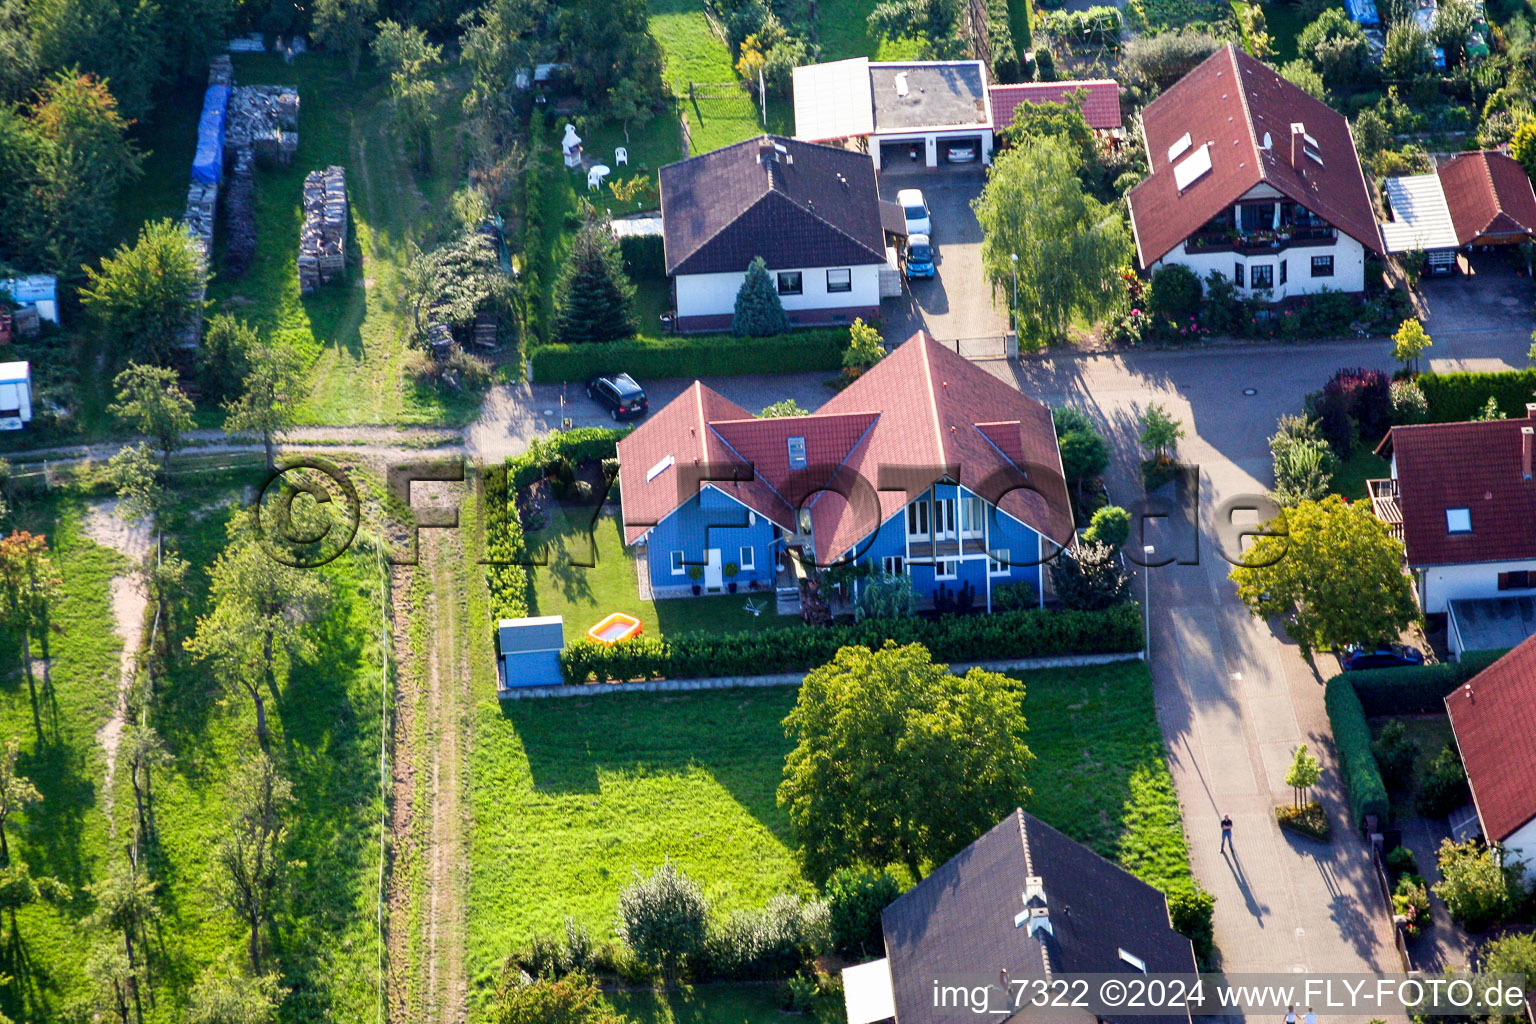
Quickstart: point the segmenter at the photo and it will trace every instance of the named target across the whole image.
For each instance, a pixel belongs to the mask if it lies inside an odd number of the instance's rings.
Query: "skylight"
[[[1182,192],[1199,179],[1212,170],[1210,143],[1205,143],[1173,167],[1177,191]]]
[[[1192,136],[1187,132],[1170,146],[1168,152],[1168,159],[1171,164],[1190,149],[1192,145]]]
[[[806,439],[802,436],[796,436],[787,438],[789,468],[794,469],[803,469],[807,466]]]
[[[1471,532],[1470,510],[1465,508],[1446,509],[1447,530],[1451,533],[1460,533]]]
[[[1306,156],[1320,165],[1323,165],[1323,160],[1319,152],[1313,149],[1304,147],[1304,152]]]
[[[675,457],[672,455],[667,455],[651,467],[646,474],[646,483],[650,482],[675,463]]]
[[[1123,948],[1119,948],[1118,953],[1119,959],[1143,974],[1147,973],[1147,966],[1144,960],[1132,954]]]

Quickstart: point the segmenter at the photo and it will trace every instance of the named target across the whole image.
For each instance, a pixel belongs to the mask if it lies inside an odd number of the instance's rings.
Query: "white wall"
[[[852,308],[878,307],[880,303],[879,272],[884,263],[850,267],[851,292],[827,293],[827,268],[769,268],[770,279],[776,281],[778,272],[798,270],[802,273],[803,294],[799,295],[780,295],[785,310],[808,310],[847,307]],[[736,273],[677,275],[674,280],[678,317],[734,314],[736,297],[745,278],[744,270]]]
[[[1340,232],[1334,245],[1293,247],[1260,255],[1245,255],[1237,252],[1199,250],[1187,253],[1182,243],[1154,265],[1152,270],[1175,263],[1189,267],[1203,281],[1212,269],[1231,279],[1235,263],[1244,265],[1244,286],[1240,291],[1244,296],[1259,294],[1248,285],[1252,280],[1252,268],[1259,266],[1271,265],[1275,285],[1270,291],[1270,301],[1278,302],[1288,298],[1318,293],[1323,291],[1362,292],[1365,286],[1364,260],[1366,251],[1359,241]],[[1332,277],[1311,277],[1311,256],[1332,254],[1334,258],[1334,272]],[[1287,283],[1281,286],[1279,264],[1282,259],[1288,263]]]
[[[1447,602],[1454,599],[1512,597],[1536,595],[1536,588],[1500,591],[1497,585],[1499,573],[1514,570],[1526,570],[1536,572],[1536,560],[1451,565],[1424,568],[1420,595],[1426,615],[1447,612]]]
[[[871,135],[870,140],[870,152],[877,170],[881,169],[880,143],[922,142],[925,147],[926,167],[933,168],[939,166],[941,155],[939,144],[940,140],[981,138],[981,163],[990,164],[994,147],[994,136],[991,128],[978,126],[973,128],[908,134],[896,133]]]
[[[1504,841],[1506,852],[1506,864],[1518,860],[1524,861],[1528,872],[1536,870],[1536,819],[1531,819]]]

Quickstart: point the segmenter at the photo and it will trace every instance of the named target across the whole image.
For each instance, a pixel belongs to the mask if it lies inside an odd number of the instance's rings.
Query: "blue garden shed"
[[[544,616],[499,620],[497,631],[497,653],[500,688],[505,689],[562,684],[559,655],[564,646],[563,616]]]

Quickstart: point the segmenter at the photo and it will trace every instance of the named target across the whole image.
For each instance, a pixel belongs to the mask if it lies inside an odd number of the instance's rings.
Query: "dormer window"
[[[807,467],[806,440],[804,436],[796,436],[787,438],[787,446],[789,469],[803,469]]]
[[[1469,533],[1472,529],[1470,517],[1470,510],[1466,508],[1454,508],[1446,510],[1447,529],[1449,533]]]

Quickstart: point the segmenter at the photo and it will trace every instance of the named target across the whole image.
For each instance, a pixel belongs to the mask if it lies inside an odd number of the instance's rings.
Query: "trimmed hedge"
[[[1358,670],[1335,677],[1345,680],[1352,686],[1367,717],[1381,717],[1408,714],[1439,713],[1444,711],[1443,698],[1504,654],[1504,650],[1470,652],[1463,654],[1461,662],[1398,668]]]
[[[1510,418],[1522,418],[1526,416],[1525,406],[1536,392],[1536,368],[1516,371],[1475,373],[1463,372],[1442,374],[1424,373],[1416,380],[1428,401],[1431,422],[1453,422],[1469,420],[1480,413],[1490,396],[1496,397],[1500,410]]]
[[[757,633],[720,634],[690,633],[661,636],[646,634],[608,646],[583,640],[568,645],[560,657],[563,679],[568,684],[598,681],[772,674],[808,670],[829,661],[839,648],[856,644],[878,649],[887,640],[901,644],[922,643],[938,662],[960,662],[1084,653],[1132,652],[1141,649],[1142,631],[1139,606],[1131,602],[1101,611],[1050,611],[1035,609],[970,616],[869,620],[854,625],[794,626]]]
[[[532,350],[533,379],[541,383],[564,382],[582,383],[600,374],[623,371],[641,379],[785,373],[791,371],[839,371],[842,366],[842,355],[850,340],[847,327],[810,329],[767,338],[739,338],[726,334],[638,337],[622,341],[576,345],[550,344]]]
[[[627,235],[619,238],[618,244],[626,273],[634,280],[647,279],[664,280],[666,276],[663,239],[660,235],[639,236]]]
[[[1366,815],[1375,814],[1380,827],[1385,827],[1389,817],[1390,805],[1385,787],[1371,748],[1371,734],[1361,702],[1349,680],[1343,673],[1329,680],[1325,689],[1325,704],[1340,763],[1340,772],[1346,784],[1353,819],[1357,828],[1363,828]]]
[[[548,464],[562,457],[576,463],[615,457],[617,441],[628,433],[627,429],[586,427],[535,438],[528,451],[487,470],[483,486],[487,562],[517,562],[526,556],[523,530],[516,504],[516,493],[545,475]],[[493,624],[499,619],[526,617],[529,612],[527,597],[529,580],[526,567],[521,564],[487,564],[486,569]]]
[[[1009,0],[984,0],[986,31],[990,51],[992,80],[1000,82],[1016,82],[1023,76],[1017,44],[1012,31],[1012,18]]]

